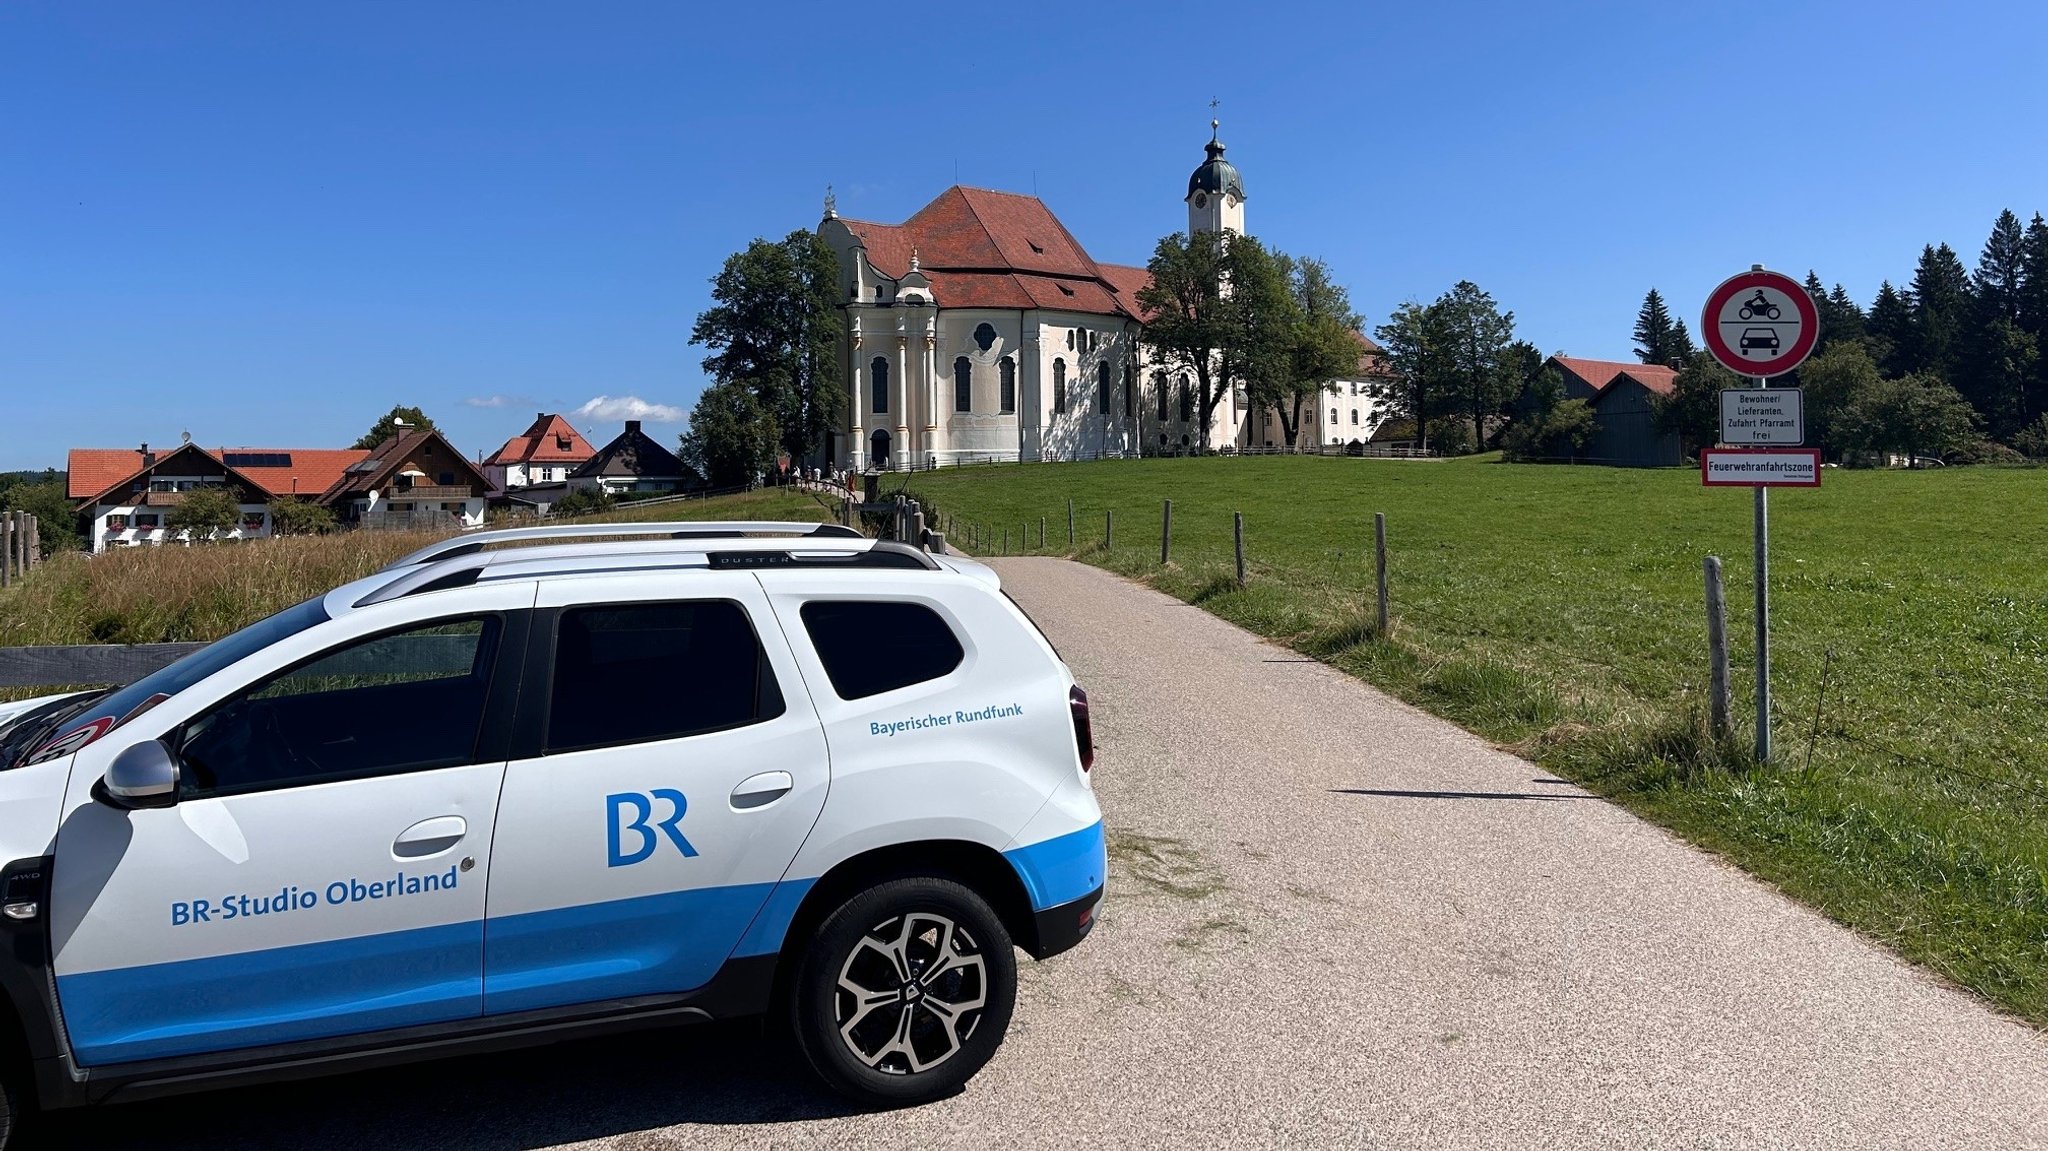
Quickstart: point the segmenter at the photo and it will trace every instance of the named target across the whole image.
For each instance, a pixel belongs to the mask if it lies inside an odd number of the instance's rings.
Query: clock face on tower
[[[1241,199],[1234,193],[1226,195],[1226,202],[1227,206],[1234,209],[1239,205]]]
[[[1198,209],[1206,208],[1208,203],[1208,196],[1206,192],[1196,192],[1194,199],[1194,206]]]

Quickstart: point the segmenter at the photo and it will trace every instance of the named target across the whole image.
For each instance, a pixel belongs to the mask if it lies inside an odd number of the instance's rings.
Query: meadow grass
[[[1017,553],[1067,554],[1134,578],[1350,672],[1619,801],[2037,1024],[2048,1023],[2048,534],[2041,520],[2048,470],[1997,469],[1909,472],[1828,470],[1821,489],[1773,492],[1771,577],[1775,763],[1753,765],[1751,502],[1747,489],[1702,489],[1697,472],[1264,456],[969,468],[918,475],[911,487],[954,543]],[[1724,558],[1738,733],[1731,741],[1709,735],[1702,558]],[[1387,513],[1394,626],[1381,636],[1373,619],[1372,512]],[[1250,581],[1235,585],[1231,513],[1245,514]],[[1161,499],[1174,500],[1173,561],[1159,564]],[[1103,546],[1105,512],[1114,514],[1114,547]],[[1077,537],[1068,549],[1067,501],[1073,500]]]

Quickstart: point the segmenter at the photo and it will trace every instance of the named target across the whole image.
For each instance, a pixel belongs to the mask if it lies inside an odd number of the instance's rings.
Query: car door
[[[768,902],[823,807],[829,777],[824,738],[787,645],[752,574],[695,572],[597,577],[542,586],[537,600],[528,676],[538,684],[522,704],[520,746],[507,766],[486,921],[485,1010],[491,1014],[692,990],[710,981]],[[784,890],[771,914],[790,915],[800,890]]]
[[[482,1009],[482,923],[495,810],[503,774],[504,744],[490,733],[507,726],[533,587],[466,590],[463,611],[450,616],[411,602],[325,624],[225,670],[133,719],[78,755],[55,851],[51,905],[57,991],[72,1049],[85,1066],[204,1053],[477,1017]],[[124,810],[91,798],[90,789],[120,748],[160,737],[180,761],[176,804],[159,809]]]

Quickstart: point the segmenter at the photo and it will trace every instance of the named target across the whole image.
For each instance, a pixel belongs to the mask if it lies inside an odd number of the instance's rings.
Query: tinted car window
[[[228,794],[375,775],[458,766],[473,762],[495,655],[499,620],[490,617],[442,622],[361,640],[331,651],[258,684],[187,725],[180,745],[182,794],[189,797]]]
[[[945,676],[958,667],[965,652],[951,628],[939,614],[923,604],[881,601],[813,601],[802,606],[800,616],[837,695],[850,701]]]
[[[21,761],[31,764],[71,753],[134,716],[207,677],[279,641],[327,621],[323,598],[316,598],[277,613],[205,647],[125,687],[95,699],[89,707],[75,708],[59,728],[20,752]]]
[[[575,608],[563,612],[557,627],[546,747],[554,752],[663,740],[748,725],[781,715],[785,703],[745,609],[727,600]]]

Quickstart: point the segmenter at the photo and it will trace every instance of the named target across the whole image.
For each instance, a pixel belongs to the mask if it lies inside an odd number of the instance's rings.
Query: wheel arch
[[[953,880],[975,892],[988,903],[1016,945],[1035,953],[1037,942],[1037,924],[1032,901],[1015,867],[999,852],[983,844],[965,840],[945,839],[890,844],[854,855],[828,869],[805,893],[780,942],[774,985],[776,1002],[780,1003],[795,965],[789,943],[806,939],[827,916],[859,892],[891,879],[926,876]]]

